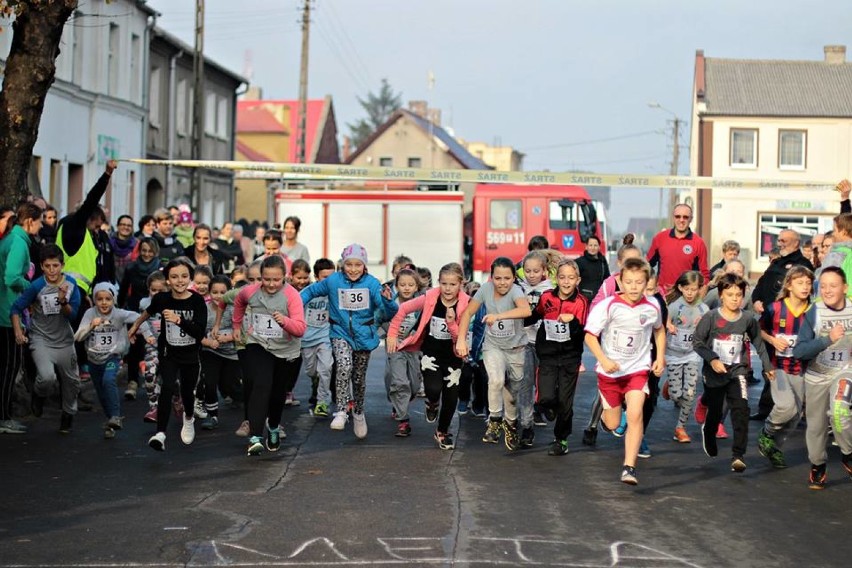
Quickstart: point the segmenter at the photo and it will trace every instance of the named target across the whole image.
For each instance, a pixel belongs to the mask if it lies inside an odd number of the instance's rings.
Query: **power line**
[[[337,60],[346,73],[361,91],[369,91],[369,87],[360,76],[356,76],[353,71],[347,63],[336,45],[331,42],[321,26],[317,26],[317,29],[321,38],[331,51],[333,55]]]
[[[354,59],[359,66],[364,76],[368,79],[371,85],[373,80],[368,68],[358,52],[356,44],[354,43],[346,30],[346,26],[342,22],[337,13],[332,1],[324,4],[328,6],[331,17],[328,23],[340,30],[340,35],[342,35],[345,43],[348,44],[348,52],[354,56]]]
[[[539,146],[527,147],[524,149],[527,151],[552,149],[568,147],[585,145],[609,142],[645,136],[652,134],[659,134],[659,130],[651,130],[611,137],[581,141]]]

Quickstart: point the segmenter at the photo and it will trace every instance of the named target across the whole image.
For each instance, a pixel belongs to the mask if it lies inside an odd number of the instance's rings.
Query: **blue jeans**
[[[101,404],[107,418],[116,417],[121,417],[120,400],[116,377],[118,371],[120,367],[120,357],[112,357],[102,364],[95,363],[90,360],[89,365],[90,374]]]

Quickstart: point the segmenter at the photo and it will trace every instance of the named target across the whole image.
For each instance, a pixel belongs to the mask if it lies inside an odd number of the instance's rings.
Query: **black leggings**
[[[221,385],[223,393],[229,389],[226,385],[233,385],[238,375],[240,366],[238,360],[228,359],[210,351],[201,350],[202,383],[197,390],[202,390],[205,408],[210,416],[218,416],[218,394]]]
[[[554,435],[557,440],[566,440],[572,432],[573,410],[573,404],[579,373],[579,360],[559,356],[540,358],[538,378],[538,388],[539,406],[546,409],[553,409],[556,413],[556,421],[554,427]]]
[[[251,429],[251,435],[261,437],[264,433],[264,428],[267,422],[272,429],[279,425],[284,405],[285,394],[294,388],[301,365],[301,356],[290,360],[277,357],[257,344],[249,344],[245,350],[245,361],[251,361],[253,381],[248,400],[248,418]]]
[[[165,433],[167,428],[171,411],[172,400],[178,378],[180,378],[180,394],[186,418],[192,418],[194,409],[194,390],[199,379],[200,369],[200,363],[197,359],[191,363],[177,363],[160,355],[159,367],[162,384],[157,406],[157,431]]]
[[[457,406],[459,395],[459,387],[460,373],[463,363],[462,359],[454,358],[439,358],[435,360],[436,370],[422,370],[425,391],[427,400],[430,405],[440,404],[440,410],[437,429],[443,433],[447,433]],[[459,374],[453,386],[449,386],[450,367]],[[428,352],[423,355],[428,356]]]
[[[703,427],[705,436],[716,436],[718,427],[722,420],[724,405],[726,401],[730,412],[733,429],[732,456],[741,457],[745,454],[748,438],[749,413],[747,383],[745,376],[734,376],[726,385],[715,387],[708,387],[705,383],[703,400],[708,408],[705,423]]]
[[[22,346],[17,344],[15,340],[14,331],[11,327],[0,327],[0,347],[4,356],[2,359],[3,363],[0,372],[0,420],[6,421],[12,419],[12,398],[16,379],[23,363],[24,354]]]

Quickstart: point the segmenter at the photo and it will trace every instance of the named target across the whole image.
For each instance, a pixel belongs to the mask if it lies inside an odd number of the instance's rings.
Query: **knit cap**
[[[106,291],[110,293],[114,297],[116,296],[117,292],[114,285],[108,282],[100,282],[95,285],[92,292],[92,297],[94,297],[98,292],[102,291]]]
[[[344,248],[341,257],[342,261],[353,260],[358,260],[366,265],[368,261],[367,251],[362,245],[354,243]]]

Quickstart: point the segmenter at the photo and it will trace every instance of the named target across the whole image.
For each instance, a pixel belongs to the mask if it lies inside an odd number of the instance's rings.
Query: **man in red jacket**
[[[680,204],[674,207],[673,216],[674,228],[660,232],[653,238],[651,246],[647,254],[647,259],[652,267],[657,267],[659,286],[664,296],[670,290],[682,273],[691,270],[700,271],[705,280],[705,286],[710,277],[708,266],[706,245],[700,236],[693,232],[689,227],[693,214],[692,208],[685,204]]]

